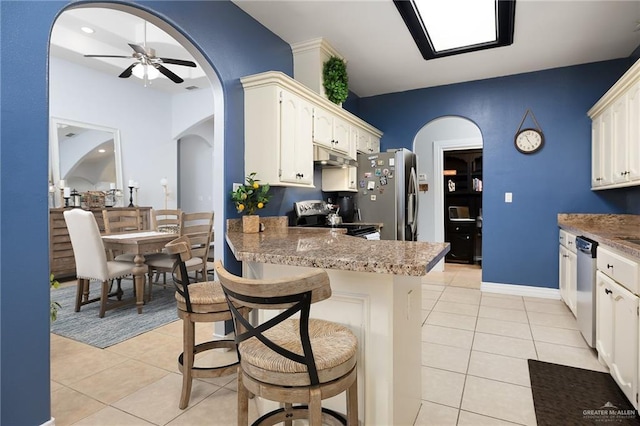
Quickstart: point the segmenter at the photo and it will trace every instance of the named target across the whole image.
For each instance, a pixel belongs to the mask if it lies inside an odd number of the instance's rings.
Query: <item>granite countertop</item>
[[[594,240],[603,245],[609,246],[635,258],[640,259],[640,245],[629,241],[631,239],[640,240],[640,215],[596,214],[558,214],[558,226],[578,236],[582,235]]]
[[[284,227],[265,226],[265,232],[254,234],[243,233],[232,225],[227,228],[226,240],[237,260],[263,263],[365,272],[412,276],[422,276],[428,273],[450,249],[449,243],[438,243],[370,240],[346,235],[344,229]]]

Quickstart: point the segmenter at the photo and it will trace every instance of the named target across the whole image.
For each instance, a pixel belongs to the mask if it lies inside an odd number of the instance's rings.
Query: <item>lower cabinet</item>
[[[638,332],[638,297],[630,292],[600,271],[596,272],[596,313],[597,317],[596,326],[596,347],[600,362],[608,366],[611,375],[634,407],[638,408],[638,345],[639,341]]]
[[[475,235],[477,231],[476,223],[473,219],[468,221],[450,222],[447,228],[447,235],[446,239],[450,244],[450,250],[446,257],[448,261],[473,264],[475,255]]]
[[[575,235],[560,229],[559,240],[559,289],[561,298],[570,309],[574,316],[576,316],[577,302],[577,254],[575,246]]]

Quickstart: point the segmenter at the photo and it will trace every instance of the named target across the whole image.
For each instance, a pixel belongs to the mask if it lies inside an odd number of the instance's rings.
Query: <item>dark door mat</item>
[[[574,425],[640,425],[640,418],[637,412],[610,375],[606,373],[555,364],[529,359],[528,363],[537,424],[541,426]]]

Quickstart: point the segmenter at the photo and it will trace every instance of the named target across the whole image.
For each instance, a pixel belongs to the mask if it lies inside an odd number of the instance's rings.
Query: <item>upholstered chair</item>
[[[77,287],[75,311],[79,313],[81,306],[100,300],[99,318],[104,317],[106,311],[132,301],[122,301],[122,291],[120,285],[120,278],[132,275],[135,264],[130,262],[116,261],[107,260],[107,256],[97,223],[93,213],[79,209],[71,209],[63,213],[71,241],[75,259],[77,280]],[[89,299],[89,283],[92,279],[102,283],[100,297]],[[113,279],[118,281],[118,290],[114,293],[109,293]],[[116,295],[116,300],[109,299]]]

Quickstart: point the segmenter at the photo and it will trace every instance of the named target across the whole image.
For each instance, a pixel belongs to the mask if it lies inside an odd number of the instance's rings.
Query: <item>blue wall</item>
[[[48,253],[47,163],[48,153],[48,112],[47,53],[50,32],[57,14],[69,3],[50,1],[4,1],[0,2],[0,63],[2,70],[0,108],[0,169],[2,173],[0,184],[0,316],[0,424],[14,426],[42,424],[50,419],[49,322]],[[233,181],[242,181],[244,176],[243,157],[243,94],[239,77],[269,70],[280,70],[292,76],[293,62],[289,46],[230,2],[224,1],[158,1],[122,4],[139,6],[171,23],[189,37],[214,67],[222,83],[225,97],[225,162],[227,166],[224,186],[230,190]],[[225,216],[235,216],[236,212],[230,202],[226,207]]]
[[[381,148],[404,147],[411,149],[415,135],[429,121],[445,115],[457,115],[469,118],[478,125],[483,135],[484,147],[483,175],[484,179],[483,206],[483,281],[556,288],[558,284],[557,237],[557,214],[563,212],[609,213],[638,212],[638,202],[632,208],[630,200],[637,199],[638,190],[624,190],[592,192],[590,188],[591,124],[586,112],[630,66],[632,61],[625,59],[404,92],[359,99],[359,116],[384,132]],[[545,135],[545,147],[535,155],[522,155],[514,148],[513,137],[528,107],[534,113]],[[513,192],[513,204],[504,203],[504,192]],[[523,127],[533,127],[533,123],[528,119]]]

